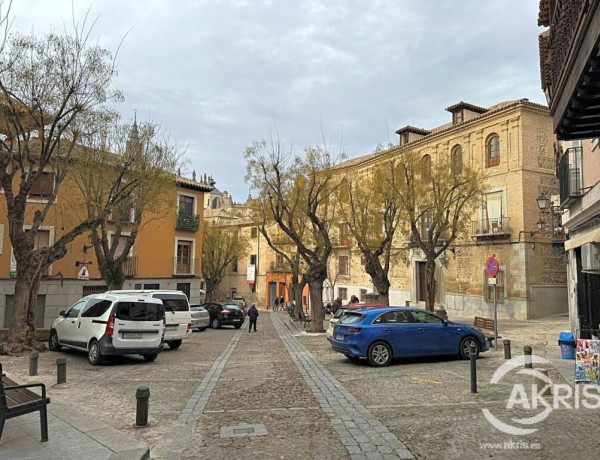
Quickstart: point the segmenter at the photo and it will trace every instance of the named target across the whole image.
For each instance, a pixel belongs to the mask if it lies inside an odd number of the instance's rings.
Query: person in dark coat
[[[341,298],[339,296],[334,302],[332,307],[334,315],[340,308],[341,308],[342,304]]]
[[[252,304],[252,305],[248,311],[249,323],[249,331],[250,333],[252,328],[253,324],[255,333],[257,329],[256,330],[257,319],[259,315],[259,313],[257,309],[255,304]]]

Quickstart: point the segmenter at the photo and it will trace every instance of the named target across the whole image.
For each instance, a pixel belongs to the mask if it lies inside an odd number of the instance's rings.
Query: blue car
[[[367,358],[370,364],[377,367],[389,365],[394,358],[445,355],[457,355],[464,359],[470,359],[470,345],[475,345],[477,355],[488,349],[486,338],[480,330],[472,326],[445,320],[434,314],[422,309],[406,307],[384,307],[380,308],[361,309],[346,312],[342,319],[334,327],[332,342],[333,349],[351,359]]]

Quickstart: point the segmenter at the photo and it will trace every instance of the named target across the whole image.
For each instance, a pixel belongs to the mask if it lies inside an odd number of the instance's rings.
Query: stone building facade
[[[416,151],[423,157],[428,155],[433,163],[449,154],[474,168],[484,168],[487,175],[485,191],[478,209],[472,217],[470,230],[459,239],[437,260],[436,277],[438,284],[436,304],[444,305],[450,316],[493,316],[494,287],[489,286],[484,267],[488,257],[495,256],[500,265],[495,295],[499,318],[533,318],[567,311],[566,267],[564,259],[553,245],[550,231],[538,229],[537,224],[542,218],[535,199],[543,192],[549,195],[558,193],[558,183],[555,172],[552,122],[546,107],[522,99],[501,103],[486,109],[462,102],[449,107],[452,122],[430,130],[407,126],[399,130],[400,144],[390,149],[347,161],[341,167],[346,170],[359,173],[388,158],[401,159],[403,152]],[[390,303],[394,305],[410,305],[424,306],[424,258],[422,252],[408,245],[409,235],[398,234],[394,242],[394,253],[390,277]],[[353,294],[363,299],[374,288],[362,265],[360,254],[350,241],[336,247],[330,263],[330,282],[325,294],[329,298],[340,296],[348,299]]]

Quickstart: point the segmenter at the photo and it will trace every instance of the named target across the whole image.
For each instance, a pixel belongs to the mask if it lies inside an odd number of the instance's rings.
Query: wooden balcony
[[[540,35],[540,61],[542,77],[542,86],[545,92],[557,137],[562,140],[582,139],[600,136],[600,0],[541,0],[540,5],[539,25],[550,27],[549,31]]]

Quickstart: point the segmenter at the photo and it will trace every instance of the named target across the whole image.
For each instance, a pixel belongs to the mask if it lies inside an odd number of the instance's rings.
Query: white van
[[[87,296],[78,301],[66,311],[61,311],[58,317],[52,323],[49,340],[49,350],[58,352],[63,346],[88,352],[88,358],[92,366],[100,363],[105,356],[132,354],[141,354],[146,361],[154,361],[163,348],[162,342],[165,328],[165,317],[164,306],[159,300],[141,296],[109,294],[105,293]]]
[[[160,299],[164,304],[166,323],[166,328],[164,338],[164,342],[168,343],[170,349],[177,349],[182,345],[182,340],[192,335],[192,322],[189,302],[186,294],[181,291],[173,290],[115,290],[107,292],[117,294],[125,294],[149,297]]]

